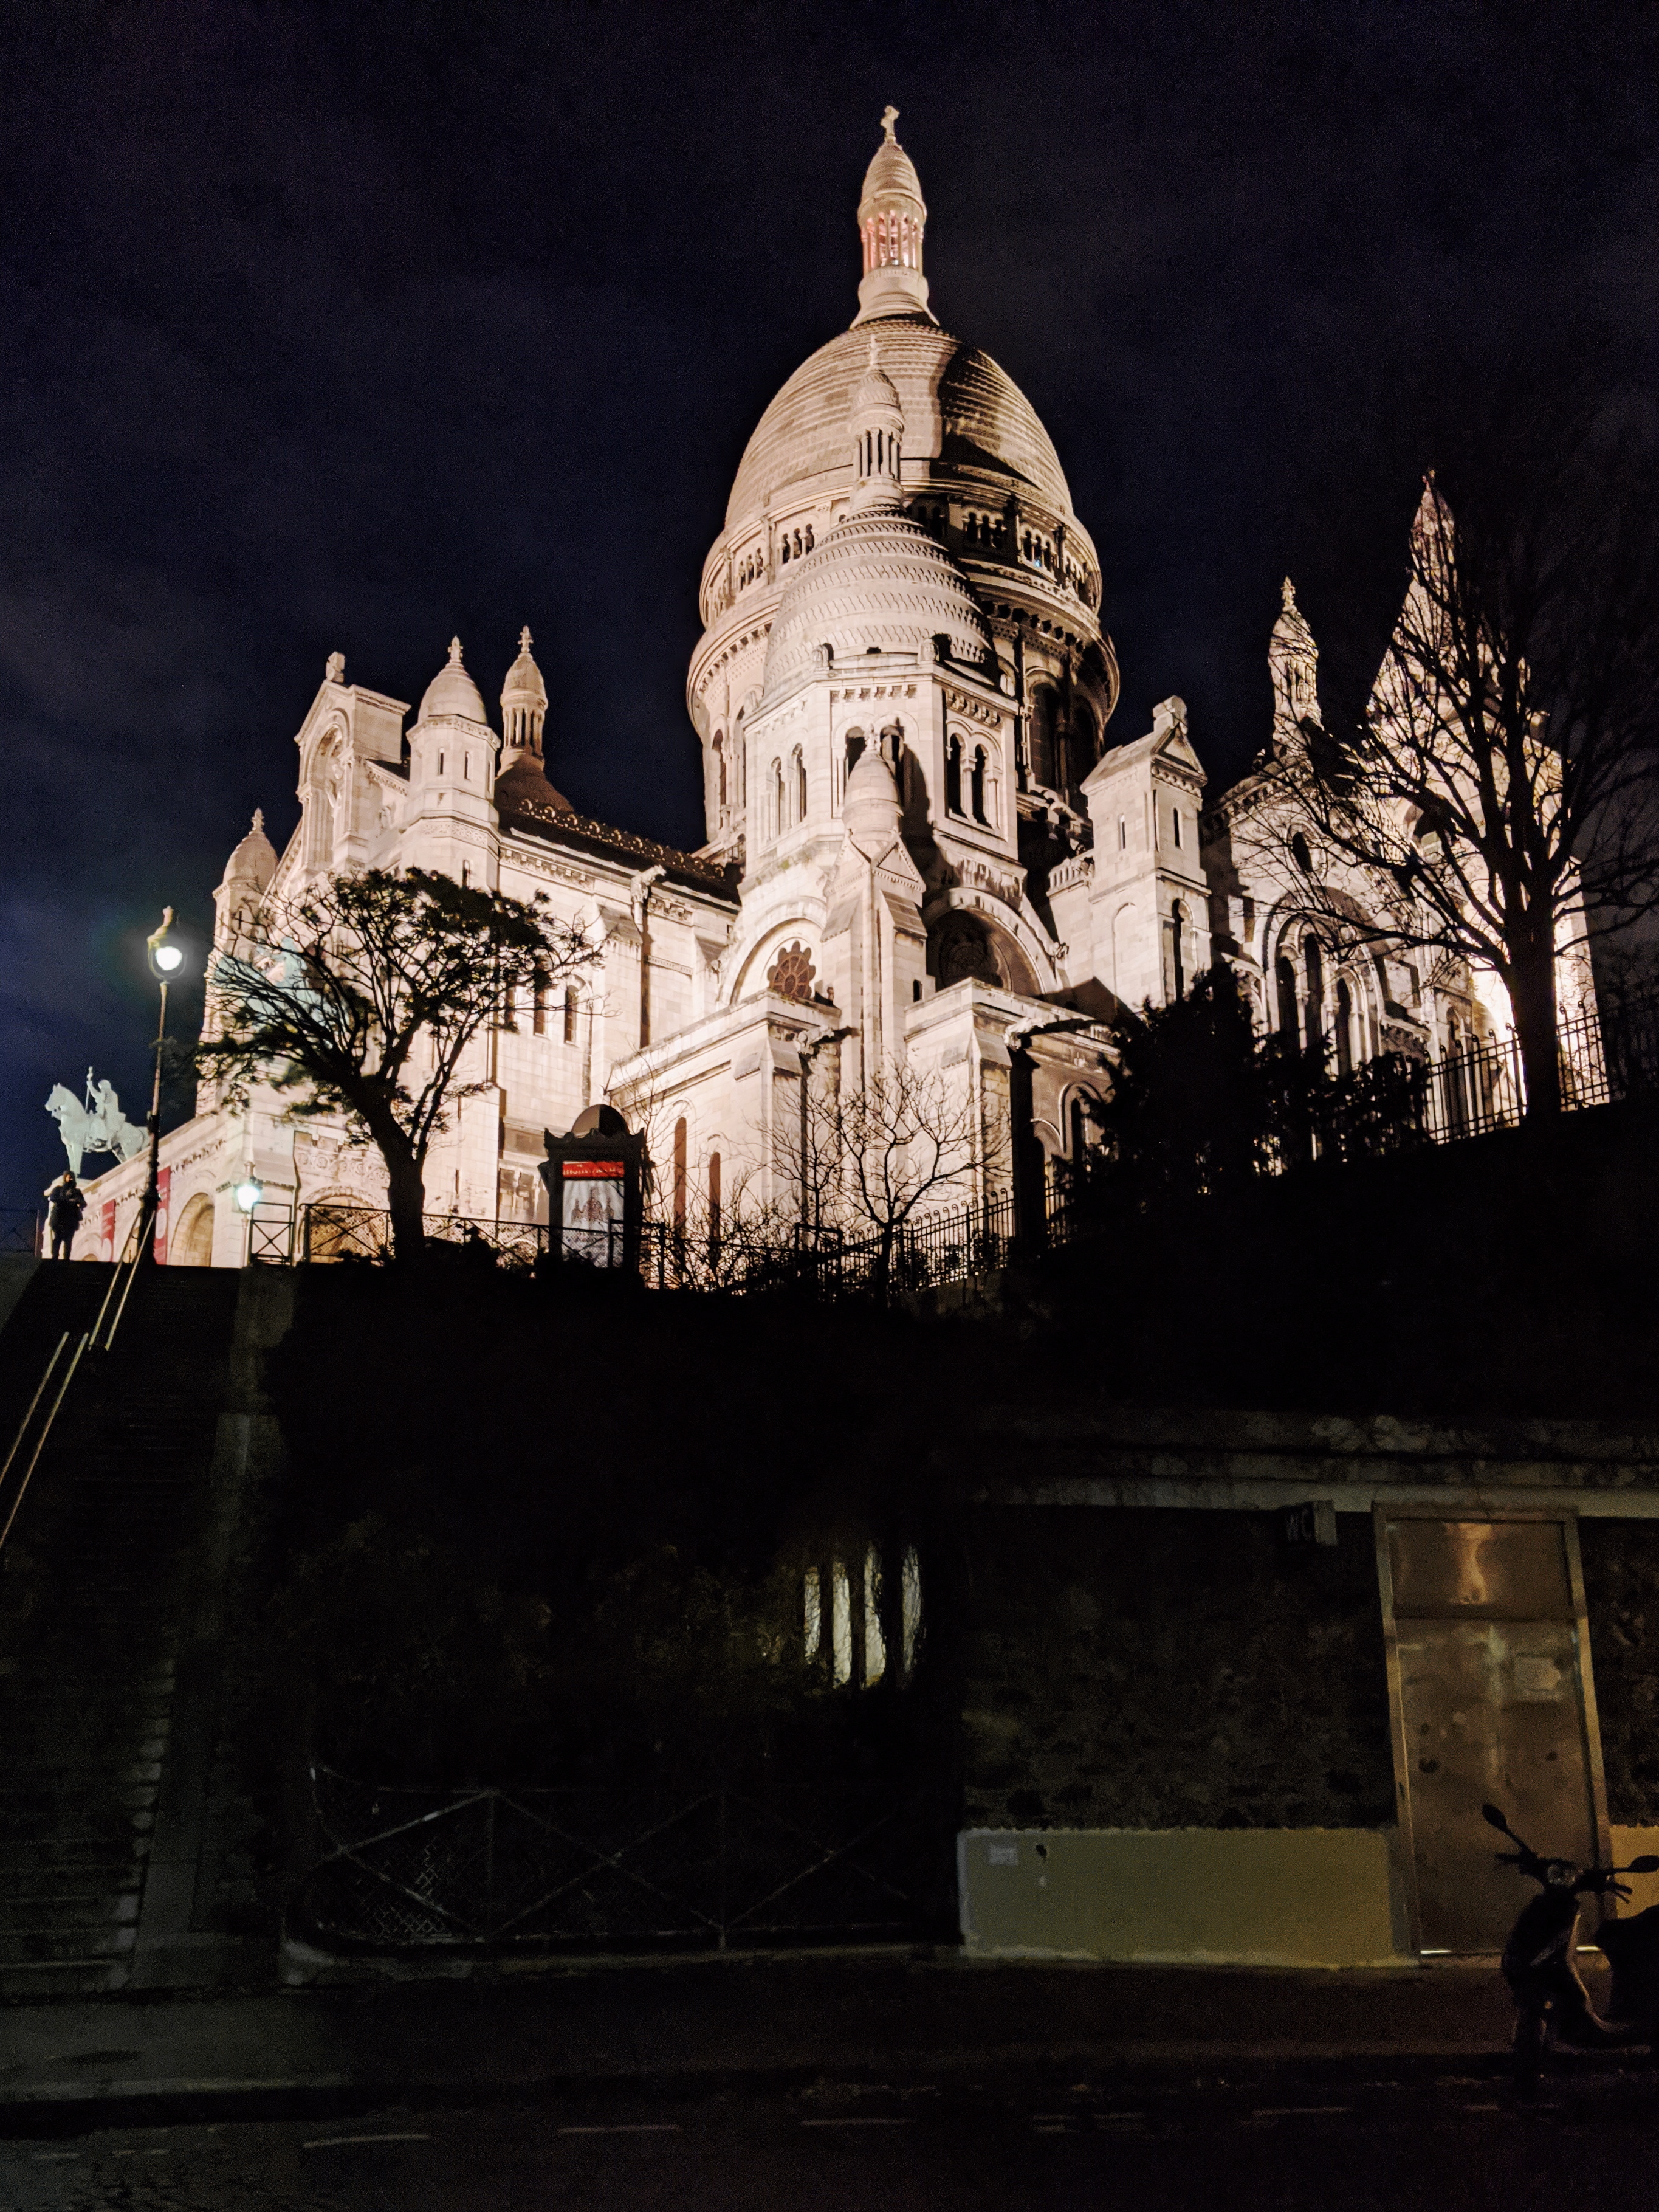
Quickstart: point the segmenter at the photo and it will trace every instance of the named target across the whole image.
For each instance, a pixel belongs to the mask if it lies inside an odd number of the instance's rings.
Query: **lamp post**
[[[165,908],[160,926],[147,940],[148,962],[160,988],[160,1012],[154,1047],[154,1066],[151,1105],[147,1125],[149,1140],[148,1176],[141,1209],[139,1257],[154,1257],[154,1235],[159,1206],[159,1176],[160,1123],[163,1050],[166,1035],[168,982],[183,968],[184,950],[170,939],[175,915],[172,907]]]
[[[251,1170],[235,1187],[233,1194],[235,1203],[244,1215],[246,1226],[245,1239],[245,1261],[251,1259],[251,1244],[252,1216],[264,1196],[263,1186]]]

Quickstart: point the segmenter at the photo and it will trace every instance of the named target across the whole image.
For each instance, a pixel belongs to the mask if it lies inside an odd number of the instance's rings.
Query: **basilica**
[[[703,760],[707,842],[685,853],[584,816],[548,779],[542,746],[548,694],[526,629],[492,712],[457,640],[415,709],[350,679],[336,653],[296,733],[300,823],[280,855],[256,817],[215,890],[217,947],[248,941],[260,915],[317,878],[360,867],[422,867],[525,899],[541,892],[593,949],[590,968],[488,1038],[473,1088],[427,1163],[427,1208],[484,1222],[544,1218],[544,1136],[607,1104],[647,1139],[656,1207],[675,1222],[775,1200],[778,1146],[814,1083],[857,1089],[890,1066],[917,1069],[961,1102],[977,1136],[949,1197],[979,1195],[1007,1174],[1011,1113],[1055,1163],[1090,1141],[1089,1101],[1109,1089],[1115,1016],[1171,999],[1218,957],[1233,963],[1268,1027],[1329,1037],[1344,1066],[1391,1048],[1432,1059],[1508,1023],[1474,980],[1377,952],[1324,957],[1274,838],[1244,834],[1274,811],[1274,757],[1317,719],[1317,653],[1289,586],[1268,647],[1275,718],[1255,774],[1214,803],[1182,700],[1166,698],[1143,734],[1111,731],[1119,685],[1097,552],[1035,409],[995,361],[936,319],[924,270],[927,206],[889,108],[856,211],[863,265],[854,316],[783,385],[750,436],[698,587],[704,628],[688,670],[687,703]],[[164,1138],[159,1255],[179,1264],[240,1265],[250,1231],[231,1194],[256,1178],[266,1219],[297,1224],[315,1201],[377,1202],[378,1159],[324,1120],[294,1121],[274,1091],[232,1110],[205,1090],[197,1116]],[[142,1158],[92,1182],[79,1255],[118,1252],[142,1190]]]

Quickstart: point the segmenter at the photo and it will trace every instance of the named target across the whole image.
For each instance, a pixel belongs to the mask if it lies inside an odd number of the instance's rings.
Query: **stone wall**
[[[1284,1552],[1268,1512],[982,1507],[969,1526],[964,1644],[965,1825],[971,1827],[1212,1828],[1356,1827],[1391,1823],[1395,1814],[1385,1672],[1371,1518],[1339,1514],[1337,1546]]]

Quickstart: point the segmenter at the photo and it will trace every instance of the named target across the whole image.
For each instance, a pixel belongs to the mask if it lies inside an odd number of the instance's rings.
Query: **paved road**
[[[239,2123],[101,2132],[57,2140],[0,2142],[0,2206],[20,2212],[1089,2212],[1120,2205],[1177,2212],[1390,2212],[1432,2205],[1437,2212],[1560,2212],[1587,2203],[1605,2212],[1652,2212],[1659,2142],[1659,2075],[1582,2078],[1553,2088],[1543,2107],[1517,2112],[1489,2075],[1409,2083],[1275,2081],[1271,2089],[1205,2081],[1135,2094],[1084,2082],[1036,2092],[996,2084],[893,2090],[826,2084],[800,2094],[718,2094],[675,2102],[628,2092],[587,2102],[382,2112],[351,2119]]]

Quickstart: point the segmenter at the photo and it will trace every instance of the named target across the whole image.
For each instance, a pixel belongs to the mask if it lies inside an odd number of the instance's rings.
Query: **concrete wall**
[[[962,1939],[969,1956],[1343,1967],[1408,1963],[1402,1905],[1395,1866],[1393,1830],[968,1830],[958,1839]]]

